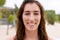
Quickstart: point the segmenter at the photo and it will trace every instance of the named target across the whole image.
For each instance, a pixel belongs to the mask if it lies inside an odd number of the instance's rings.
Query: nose
[[[34,21],[34,16],[35,15],[31,14],[29,19],[30,21]]]

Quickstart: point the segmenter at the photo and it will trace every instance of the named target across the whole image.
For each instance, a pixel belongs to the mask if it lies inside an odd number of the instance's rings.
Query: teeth
[[[35,23],[27,23],[30,24],[37,24]]]
[[[28,23],[26,24],[31,24],[32,25],[37,23]]]

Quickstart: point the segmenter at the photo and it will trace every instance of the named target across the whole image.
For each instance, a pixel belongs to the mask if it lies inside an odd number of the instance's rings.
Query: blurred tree
[[[54,10],[47,10],[45,11],[46,15],[46,18],[48,22],[48,24],[52,24],[53,25],[56,20],[56,15]]]
[[[18,8],[16,4],[15,5],[15,10],[14,10],[16,14],[18,12]]]
[[[13,20],[13,15],[11,13],[8,18],[9,25],[10,24],[11,24]]]
[[[57,14],[56,15],[56,22],[60,21],[59,20],[59,18]]]
[[[0,0],[0,6],[3,6],[4,5],[6,0]]]
[[[0,9],[0,19],[2,19],[2,13]]]
[[[15,3],[15,7],[13,15],[14,17],[14,21],[13,19],[14,22],[14,26],[16,24],[17,20],[17,15],[18,11],[18,7]]]
[[[7,9],[6,8],[5,12],[7,20],[7,36],[9,33],[9,22],[10,24],[9,19],[9,15],[12,13]]]
[[[18,8],[16,4],[15,4],[14,15],[16,20],[16,17],[18,12]]]
[[[58,22],[60,22],[60,14],[57,14],[58,18]]]
[[[5,18],[7,22],[6,21],[7,25],[7,36],[9,33],[9,26],[13,19],[12,14],[13,16],[14,9],[10,8],[4,8],[2,11],[2,13],[0,11],[0,19],[2,14],[3,17],[3,18]],[[3,15],[4,15],[5,16],[3,16]]]
[[[0,9],[0,21],[2,18],[2,13]],[[0,23],[1,25],[1,21]]]
[[[13,19],[13,15],[12,17],[13,12],[7,9],[5,9],[4,12],[6,16],[7,20],[7,36],[9,33],[9,26],[11,23]]]
[[[5,3],[6,0],[0,0],[0,7],[2,7]],[[2,12],[0,10],[0,19],[2,19]]]

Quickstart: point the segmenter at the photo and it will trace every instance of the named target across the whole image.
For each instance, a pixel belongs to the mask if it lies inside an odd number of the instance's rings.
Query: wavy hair
[[[44,11],[43,7],[42,7],[41,3],[37,2],[39,1],[33,0],[27,0],[23,1],[23,2],[20,8],[19,9],[18,13],[17,14],[17,20],[18,18],[17,25],[17,30],[15,38],[15,40],[24,40],[25,34],[25,28],[24,23],[22,19],[22,15],[24,10],[25,5],[29,3],[32,3],[30,4],[35,3],[37,4],[35,5],[38,5],[41,12],[40,11],[41,15],[41,18],[40,23],[38,27],[38,34],[39,40],[48,40],[48,37],[46,31],[45,24]]]

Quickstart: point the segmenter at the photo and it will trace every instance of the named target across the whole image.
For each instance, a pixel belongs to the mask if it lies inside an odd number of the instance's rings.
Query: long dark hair
[[[22,19],[22,15],[24,10],[25,5],[29,3],[36,3],[36,5],[38,5],[40,9],[41,13],[41,18],[40,23],[38,27],[38,34],[39,40],[48,40],[48,37],[46,31],[45,24],[44,11],[43,7],[42,6],[38,1],[34,0],[27,0],[23,1],[23,2],[20,8],[19,9],[17,16],[18,21],[17,22],[17,30],[15,38],[15,40],[24,40],[25,34],[25,27]]]

